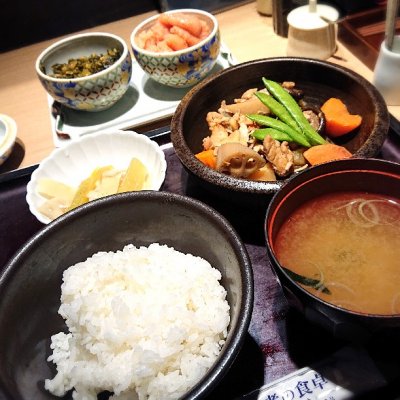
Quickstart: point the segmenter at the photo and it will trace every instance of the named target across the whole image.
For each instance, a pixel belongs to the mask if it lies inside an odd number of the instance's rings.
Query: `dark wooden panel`
[[[374,69],[379,52],[380,46],[384,39],[385,23],[386,6],[382,6],[372,9],[351,15],[340,21],[338,29],[338,37],[341,42],[366,65],[370,68]],[[395,32],[400,33],[400,21],[397,21],[397,28]]]
[[[152,10],[157,9],[159,3],[155,0],[69,0],[45,0],[37,1],[15,0],[0,0],[1,17],[0,32],[0,51],[9,50],[77,31],[93,27],[105,23],[128,17]]]

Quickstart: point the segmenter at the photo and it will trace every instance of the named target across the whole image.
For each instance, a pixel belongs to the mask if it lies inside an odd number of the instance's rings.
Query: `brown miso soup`
[[[350,310],[365,313],[385,315],[400,314],[400,201],[394,198],[360,192],[343,192],[325,195],[308,201],[291,214],[281,227],[274,243],[274,251],[280,263],[294,280],[311,293],[326,301]]]

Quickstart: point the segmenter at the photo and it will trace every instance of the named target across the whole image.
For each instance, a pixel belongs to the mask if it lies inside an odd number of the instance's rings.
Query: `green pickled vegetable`
[[[264,84],[267,89],[275,99],[283,105],[296,122],[306,137],[309,142],[313,145],[325,144],[326,142],[314,129],[310,124],[304,115],[300,107],[294,98],[278,83],[274,81],[268,80],[266,78],[262,78]]]
[[[51,66],[53,73],[48,75],[55,78],[66,79],[71,79],[85,77],[104,70],[114,64],[121,56],[121,52],[116,48],[111,48],[107,50],[107,54],[99,54],[93,53],[88,56],[84,56],[74,59],[75,58],[69,59],[67,63],[59,64],[57,63]],[[47,73],[44,69],[43,73]]]
[[[291,137],[292,141],[296,143],[305,147],[312,147],[308,141],[303,134],[300,133],[291,128],[290,126],[283,122],[277,119],[267,116],[259,114],[248,114],[247,117],[258,124],[262,126],[266,126],[277,130],[285,133]]]
[[[299,126],[285,107],[272,96],[268,94],[261,92],[256,92],[255,95],[260,101],[270,109],[273,114],[292,128],[302,134],[302,132]]]
[[[274,139],[280,141],[284,141],[291,142],[294,140],[286,133],[273,128],[265,128],[263,129],[257,129],[251,133],[255,138],[261,141],[263,141],[267,135],[271,136]]]
[[[305,277],[302,275],[296,273],[284,267],[281,268],[288,274],[288,276],[296,282],[313,288],[322,292],[326,294],[331,294],[331,291],[319,280],[311,278]]]

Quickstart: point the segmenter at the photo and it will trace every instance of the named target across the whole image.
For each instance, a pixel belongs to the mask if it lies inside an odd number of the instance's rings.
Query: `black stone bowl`
[[[43,380],[54,376],[54,369],[46,360],[50,352],[49,339],[51,335],[66,329],[63,319],[57,313],[60,303],[62,275],[65,269],[99,251],[115,251],[130,243],[146,246],[154,242],[170,245],[180,251],[200,256],[206,259],[222,273],[222,284],[227,291],[231,320],[227,340],[215,364],[206,375],[184,398],[189,399],[200,399],[213,390],[230,367],[239,351],[246,336],[251,317],[253,301],[253,281],[251,263],[245,247],[237,233],[226,220],[213,209],[196,200],[184,196],[163,192],[136,192],[116,195],[91,202],[68,213],[46,226],[20,249],[6,267],[5,271],[0,278],[0,375],[0,398],[19,400],[34,400],[55,399],[43,389]]]
[[[272,196],[285,184],[286,180],[280,180],[276,182],[259,182],[236,178],[222,174],[207,167],[197,160],[194,154],[202,150],[202,139],[210,134],[205,118],[209,111],[217,111],[223,99],[229,103],[241,96],[244,91],[250,88],[263,88],[262,77],[278,81],[294,81],[297,87],[304,90],[306,101],[321,106],[329,97],[337,97],[343,100],[351,113],[360,114],[363,118],[362,124],[354,133],[342,138],[339,144],[343,145],[357,157],[372,157],[378,154],[388,133],[389,125],[389,114],[384,99],[371,83],[356,73],[336,64],[312,59],[283,57],[277,58],[261,59],[240,64],[219,72],[199,83],[186,94],[180,103],[172,119],[171,130],[171,139],[177,155],[190,176],[193,183],[200,186],[202,190],[207,192],[206,198],[219,197],[229,205],[237,207],[239,215],[250,209],[252,213],[259,211],[256,221],[265,217],[265,206]]]
[[[327,302],[307,291],[289,277],[280,264],[274,251],[274,242],[278,232],[284,221],[300,206],[307,201],[324,194],[346,191],[358,191],[386,195],[400,199],[400,164],[376,159],[363,159],[352,158],[323,164],[311,168],[290,179],[287,183],[279,192],[275,194],[268,207],[265,222],[265,230],[266,244],[272,267],[278,278],[289,303],[296,309],[303,313],[307,319],[325,328],[336,337],[346,339],[361,341],[366,341],[376,334],[400,327],[400,315],[377,315],[350,311]]]

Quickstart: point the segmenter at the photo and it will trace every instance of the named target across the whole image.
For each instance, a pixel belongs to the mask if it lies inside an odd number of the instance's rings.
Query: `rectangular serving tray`
[[[289,307],[271,266],[262,237],[261,240],[250,241],[244,240],[253,266],[255,295],[253,312],[248,334],[242,349],[230,370],[215,390],[207,398],[208,400],[225,399],[237,399],[267,383],[283,377],[299,369],[319,362],[349,344],[331,337],[328,333],[313,325],[300,314]],[[37,166],[27,168],[0,175],[0,272],[4,269],[8,261],[16,251],[44,226],[29,211],[25,198],[27,184],[33,171]],[[162,146],[167,162],[167,175],[161,190],[187,195],[188,174],[182,166],[171,145],[169,127],[163,127],[144,133]],[[397,120],[392,119],[391,129],[381,157],[395,161],[400,159],[400,146],[399,125]],[[373,394],[385,400],[395,399],[400,393],[400,389],[393,382]],[[207,202],[207,195],[198,190],[197,199]],[[224,212],[224,205],[213,201],[218,211]],[[379,345],[377,342],[369,352],[373,353]],[[239,218],[246,218],[246,214],[241,214]],[[224,216],[231,220],[229,213]],[[398,363],[397,359],[392,361]]]
[[[135,60],[132,64],[132,77],[127,91],[117,103],[109,109],[99,112],[77,111],[61,105],[48,96],[49,111],[54,145],[59,148],[79,137],[96,131],[110,129],[130,129],[153,124],[171,117],[182,98],[192,88],[174,88],[163,85],[149,78]],[[238,63],[225,44],[221,42],[221,50],[216,63],[210,74],[214,73]]]

